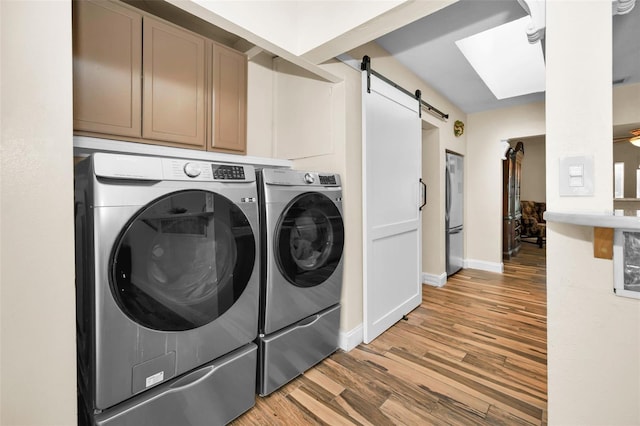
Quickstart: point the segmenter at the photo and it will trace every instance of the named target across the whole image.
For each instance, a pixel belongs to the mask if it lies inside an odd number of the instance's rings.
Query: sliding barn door
[[[418,101],[372,75],[369,94],[367,90],[367,74],[363,72],[363,184],[364,254],[364,300],[363,304],[364,320],[364,342],[370,342],[421,303],[421,224],[419,207],[422,200],[421,177],[421,120],[418,113]]]

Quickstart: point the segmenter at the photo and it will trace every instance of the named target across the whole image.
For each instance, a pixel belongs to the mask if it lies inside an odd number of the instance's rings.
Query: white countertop
[[[564,223],[577,225],[610,228],[640,229],[640,210],[627,210],[617,209],[613,211],[593,212],[562,212],[546,211],[543,216],[546,221]]]
[[[278,167],[291,168],[293,163],[289,160],[285,160],[269,158],[212,152],[139,143],[121,141],[82,136],[74,136],[74,156],[87,156],[94,152],[107,152],[125,154],[133,154],[200,160],[228,163],[238,163],[251,165],[261,167]]]

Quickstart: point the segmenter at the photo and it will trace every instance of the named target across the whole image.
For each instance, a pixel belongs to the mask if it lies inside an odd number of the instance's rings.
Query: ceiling
[[[498,100],[479,77],[455,44],[455,41],[525,16],[526,12],[516,0],[462,0],[379,38],[375,41],[405,66],[466,113],[472,113],[544,100],[544,92]],[[640,83],[640,6],[636,6],[629,14],[613,16],[613,84]]]
[[[407,68],[467,114],[514,106],[544,100],[544,92],[536,93],[498,100],[479,77],[456,45],[456,41],[526,16],[524,8],[515,0],[460,0],[429,14],[421,9],[411,9],[410,6],[425,5],[422,0],[393,9],[399,13],[406,9],[422,17],[400,28],[392,22],[376,19],[355,29],[355,39],[335,37],[336,43],[328,43],[334,51],[325,58],[320,55],[314,60],[308,55],[302,57],[302,63],[295,61],[295,55],[289,55],[282,49],[273,53],[304,67],[322,62],[328,58],[339,54],[338,49],[347,47],[360,37],[364,37],[361,42],[369,41],[365,35],[379,24],[383,28],[398,28],[389,32],[380,31],[381,36],[373,35],[374,40]],[[133,5],[220,42],[248,52],[264,40],[260,37],[251,38],[251,32],[241,31],[242,36],[234,35],[238,28],[224,30],[211,24],[216,22],[195,17],[193,11],[181,9],[188,5],[195,7],[196,1],[184,2],[177,0],[123,0]],[[640,5],[636,5],[628,14],[613,16],[613,85],[640,83]],[[613,137],[629,137],[629,130],[640,127],[640,122],[624,126],[615,126]],[[262,50],[270,51],[269,47],[260,45]],[[223,19],[219,24],[230,24]],[[315,66],[316,71],[323,69]]]

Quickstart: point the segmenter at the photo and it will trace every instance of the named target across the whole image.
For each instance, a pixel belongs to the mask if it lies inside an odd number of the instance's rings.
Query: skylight
[[[527,38],[526,28],[530,21],[529,15],[517,20],[496,27],[457,41],[456,44],[465,57],[497,99],[502,99],[545,91],[545,67],[541,41],[530,44]]]

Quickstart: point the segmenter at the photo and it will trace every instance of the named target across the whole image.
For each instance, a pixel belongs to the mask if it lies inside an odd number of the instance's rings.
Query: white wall
[[[593,228],[547,222],[548,376],[549,424],[576,425],[640,425],[640,301],[616,296],[613,292],[612,261],[593,258]],[[555,211],[605,210],[612,208],[612,124],[611,3],[605,0],[578,3],[557,1],[547,2],[546,52],[547,64],[546,75],[547,209]],[[563,156],[590,155],[594,160],[594,195],[586,197],[560,197],[558,189],[559,161]],[[640,122],[640,115],[629,114],[630,122]],[[637,111],[637,96],[629,105],[631,111]],[[580,9],[580,19],[575,19],[577,4]]]
[[[75,314],[73,202],[71,2],[67,1],[1,1],[0,6],[1,145],[0,194],[0,249],[1,369],[0,423],[4,425],[73,425],[76,421]]]

